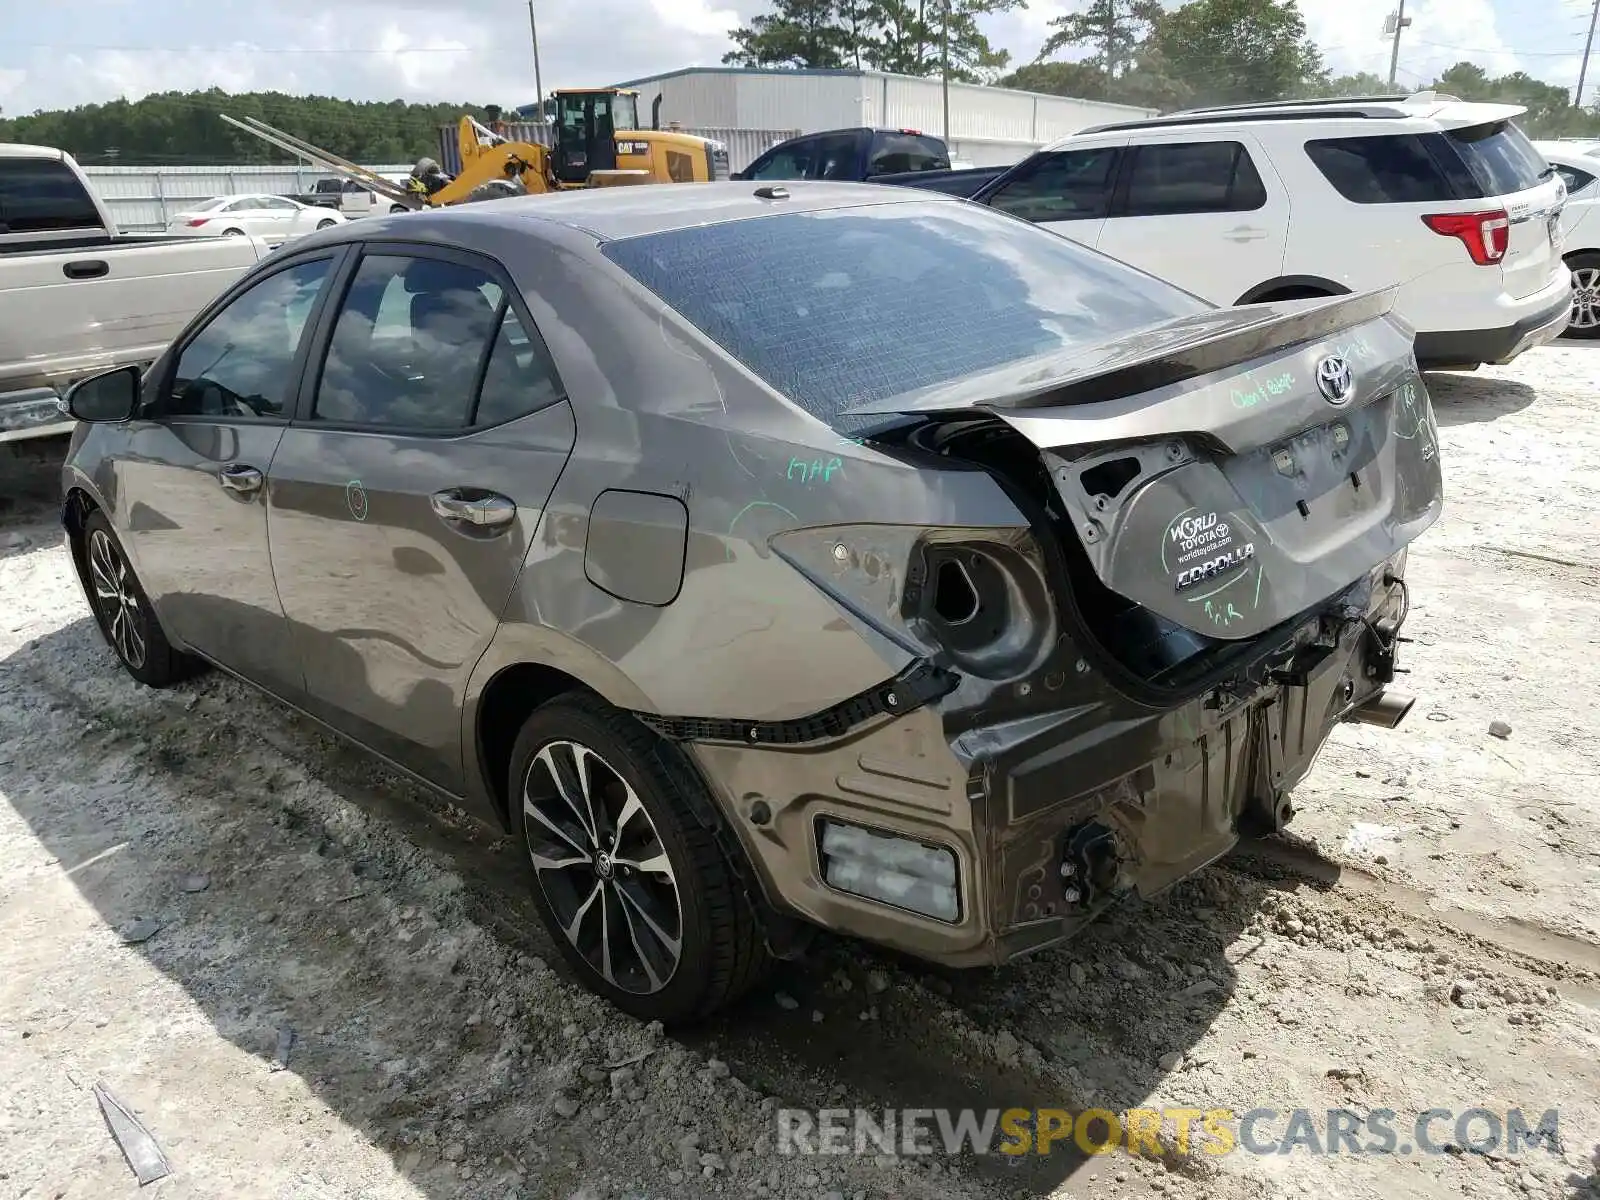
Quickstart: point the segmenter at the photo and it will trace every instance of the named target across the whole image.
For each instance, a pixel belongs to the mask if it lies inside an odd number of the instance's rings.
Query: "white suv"
[[[1502,363],[1561,334],[1571,305],[1569,272],[1562,259],[1560,217],[1567,191],[1559,178],[1512,120],[1526,110],[1519,106],[1464,102],[1439,93],[1412,96],[1290,102],[1195,110],[1084,130],[1037,152],[980,189],[972,199],[1039,223],[1223,305],[1356,292],[1399,284],[1397,311],[1415,330],[1420,365],[1436,369]]]

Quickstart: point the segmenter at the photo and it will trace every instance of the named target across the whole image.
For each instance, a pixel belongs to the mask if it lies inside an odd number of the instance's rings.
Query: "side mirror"
[[[69,389],[64,399],[64,407],[71,416],[83,422],[123,422],[133,418],[140,399],[142,372],[137,365],[118,368],[81,380]]]

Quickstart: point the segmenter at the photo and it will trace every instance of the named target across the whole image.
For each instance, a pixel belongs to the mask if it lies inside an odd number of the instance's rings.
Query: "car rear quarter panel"
[[[528,652],[542,662],[556,640],[567,642],[563,659],[586,669],[572,672],[624,707],[671,716],[779,720],[812,714],[884,682],[911,659],[908,650],[880,639],[871,641],[839,609],[770,550],[768,538],[792,527],[852,523],[1026,526],[1025,520],[990,477],[976,470],[925,471],[839,436],[776,395],[576,238],[553,244],[498,247],[538,321],[573,405],[577,444],[548,504],[493,648],[477,677]],[[606,591],[604,574],[587,563],[592,510],[604,492],[620,490],[679,501],[688,514],[681,534],[682,583],[671,604],[644,603]],[[662,561],[663,528],[642,521],[634,532],[643,551]]]

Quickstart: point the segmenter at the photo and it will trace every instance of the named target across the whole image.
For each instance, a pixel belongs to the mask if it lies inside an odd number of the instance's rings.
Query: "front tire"
[[[323,219],[317,224],[316,229],[320,231],[332,228],[337,222],[330,219]]]
[[[1592,340],[1600,337],[1600,252],[1587,251],[1571,254],[1566,261],[1572,273],[1573,303],[1568,325],[1563,336],[1580,340]]]
[[[694,817],[695,807],[714,803],[683,753],[631,716],[587,695],[566,695],[538,708],[526,721],[512,753],[509,796],[511,829],[532,873],[536,909],[562,955],[589,988],[638,1019],[677,1024],[701,1019],[736,999],[758,980],[769,960],[754,910],[712,831]]]
[[[201,661],[174,648],[164,634],[152,606],[103,512],[95,511],[85,519],[83,537],[83,583],[90,606],[103,636],[129,675],[147,686],[161,688],[199,673],[205,667]]]

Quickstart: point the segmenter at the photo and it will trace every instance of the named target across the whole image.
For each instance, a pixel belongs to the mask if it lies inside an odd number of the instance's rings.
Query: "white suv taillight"
[[[1491,211],[1424,215],[1421,220],[1431,229],[1439,234],[1458,238],[1466,247],[1474,263],[1481,265],[1496,265],[1504,258],[1509,242],[1509,219],[1504,209]]]

